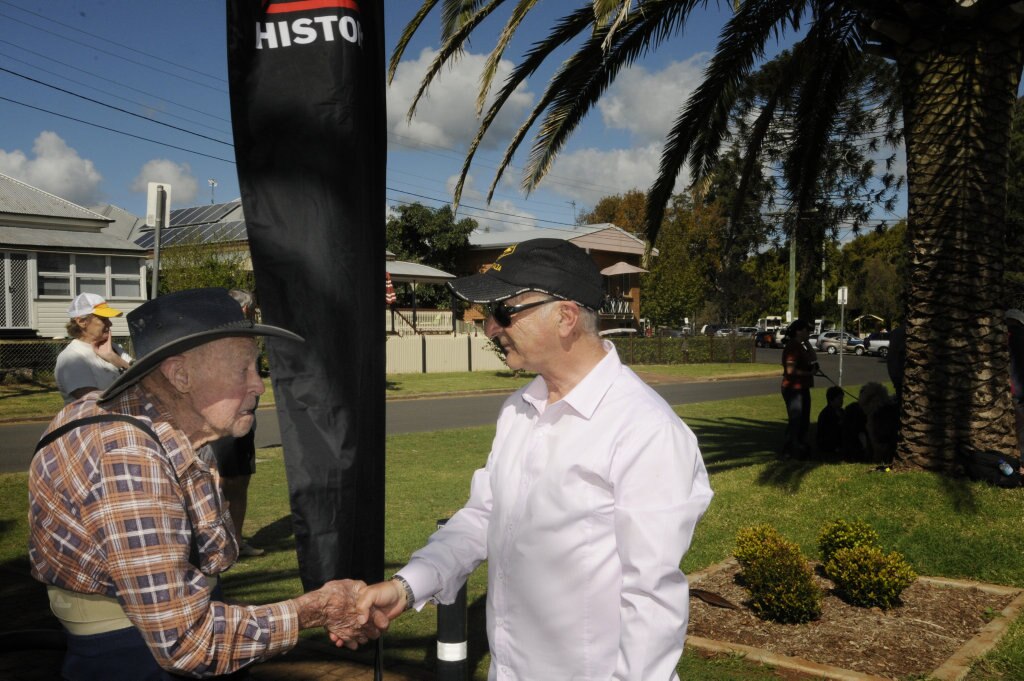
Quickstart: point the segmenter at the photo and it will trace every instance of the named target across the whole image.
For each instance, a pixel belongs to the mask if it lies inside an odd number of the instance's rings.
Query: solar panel
[[[229,202],[229,203],[206,205],[172,210],[170,217],[170,227],[178,227],[187,225],[211,223],[219,221],[238,206],[238,202]]]

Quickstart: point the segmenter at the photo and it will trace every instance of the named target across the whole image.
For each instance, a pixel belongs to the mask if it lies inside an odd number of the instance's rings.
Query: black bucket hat
[[[241,307],[223,287],[185,290],[165,295],[149,301],[127,314],[126,318],[137,360],[101,394],[100,401],[109,400],[140,380],[167,358],[220,338],[243,336],[271,336],[300,341],[304,340],[301,336],[279,327],[254,323],[245,317]]]
[[[539,291],[562,299],[574,301],[593,310],[601,309],[605,298],[605,286],[600,271],[587,253],[575,245],[563,239],[541,238],[526,241],[507,247],[486,272],[456,279],[447,283],[449,287],[458,297],[472,303],[492,303],[502,301],[528,291]]]

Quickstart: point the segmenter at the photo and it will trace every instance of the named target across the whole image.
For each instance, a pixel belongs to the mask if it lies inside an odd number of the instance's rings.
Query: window
[[[94,293],[107,298],[142,298],[144,279],[141,258],[84,254],[51,253],[41,252],[37,254],[38,296],[43,297],[72,297],[84,292]]]

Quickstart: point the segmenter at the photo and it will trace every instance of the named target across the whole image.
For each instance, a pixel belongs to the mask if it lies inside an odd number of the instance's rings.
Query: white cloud
[[[603,150],[591,148],[561,154],[556,160],[550,175],[540,182],[545,188],[576,200],[583,206],[592,206],[603,196],[619,194],[635,189],[647,191],[656,178],[660,161],[662,146],[660,142],[626,149]],[[674,192],[683,191],[689,180],[689,173],[685,169],[677,178]]]
[[[131,186],[132,191],[146,194],[149,182],[162,182],[172,186],[171,198],[173,202],[172,209],[194,206],[199,187],[198,182],[189,164],[185,163],[179,164],[167,159],[152,159],[144,164]]]
[[[94,205],[100,201],[99,187],[103,179],[92,161],[81,158],[76,150],[68,146],[60,136],[50,131],[44,131],[34,140],[32,152],[35,157],[30,157],[20,150],[8,152],[0,149],[0,171],[33,186],[80,205]]]
[[[462,195],[458,218],[468,217],[477,221],[479,230],[493,232],[530,230],[537,227],[536,216],[518,206],[512,201],[505,199],[495,199],[489,204],[485,203],[485,194],[475,188],[473,175],[467,175]],[[447,179],[447,189],[449,194],[453,194],[459,175],[453,175]],[[466,204],[474,206],[470,209]]]
[[[460,148],[470,144],[479,127],[480,120],[476,115],[475,103],[479,88],[479,77],[487,57],[466,52],[459,59],[455,67],[442,69],[418,104],[416,114],[410,123],[406,121],[406,114],[424,75],[437,53],[430,48],[423,48],[417,60],[402,61],[387,94],[388,130],[400,137],[390,143],[413,146],[420,144]],[[492,123],[483,144],[486,149],[505,144],[523,120],[535,97],[521,84],[504,104],[501,111]],[[509,60],[501,60],[486,103],[488,107],[513,66]]]
[[[663,140],[685,102],[700,83],[707,58],[707,53],[699,53],[686,60],[673,62],[660,71],[651,72],[641,66],[634,66],[621,72],[608,92],[598,102],[604,123],[610,128],[627,130],[643,141]]]

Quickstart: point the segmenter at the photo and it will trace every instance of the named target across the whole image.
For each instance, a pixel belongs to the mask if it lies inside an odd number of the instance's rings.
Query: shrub
[[[751,607],[762,618],[785,623],[802,623],[816,619],[820,616],[822,595],[821,591],[814,582],[812,571],[797,545],[781,536],[774,528],[766,525],[759,525],[739,530],[735,555],[741,566],[741,577],[751,593]]]
[[[879,547],[862,545],[851,548],[841,548],[835,551],[826,567],[826,572],[836,585],[836,593],[850,604],[862,607],[878,607],[886,609],[899,605],[899,596],[918,576],[902,555],[894,551],[886,555]]]
[[[823,526],[819,534],[818,543],[822,563],[827,567],[836,551],[843,548],[852,548],[860,546],[879,547],[880,543],[879,535],[872,527],[862,520],[847,521],[842,519],[837,519]]]

